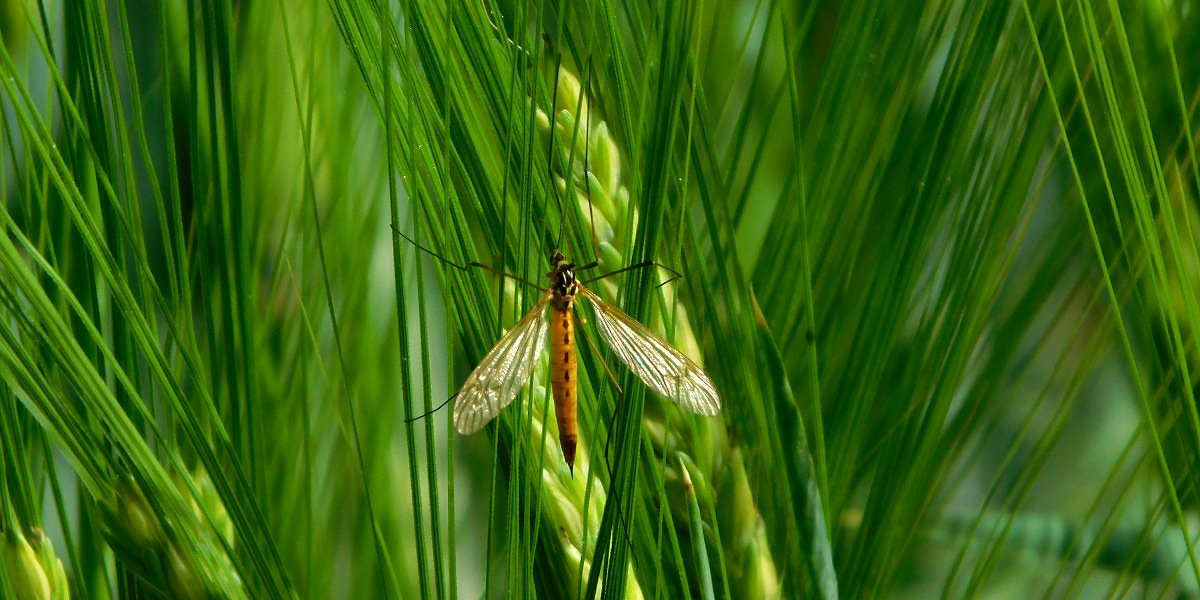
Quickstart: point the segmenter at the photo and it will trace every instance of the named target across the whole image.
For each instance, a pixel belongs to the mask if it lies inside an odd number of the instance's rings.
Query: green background
[[[953,2],[563,2],[0,0],[0,530],[5,534],[0,588],[19,596],[84,598],[755,597],[1197,597],[1200,560],[1191,543],[1200,524],[1200,426],[1195,383],[1200,375],[1200,226],[1196,110],[1200,94],[1200,8],[1194,0]],[[458,264],[476,261],[541,284],[554,247],[603,271],[652,260],[676,272],[641,268],[590,286],[706,366],[725,404],[718,417],[693,417],[647,389],[601,343],[585,308],[580,356],[581,461],[567,473],[546,418],[545,366],[494,425],[472,436],[457,435],[442,403],[539,294],[485,270],[449,268],[393,231]]]

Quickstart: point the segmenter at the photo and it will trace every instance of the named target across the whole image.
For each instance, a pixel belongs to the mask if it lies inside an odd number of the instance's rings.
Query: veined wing
[[[647,386],[689,411],[709,416],[717,414],[722,406],[713,382],[702,369],[679,351],[659,338],[636,320],[601,300],[597,295],[580,285],[577,293],[587,298],[593,306],[598,328],[603,338],[616,354]]]
[[[471,373],[457,395],[454,405],[453,419],[456,429],[463,434],[470,434],[479,430],[496,416],[498,412],[509,404],[526,382],[544,349],[547,337],[548,323],[545,313],[550,294],[547,294],[499,341]]]

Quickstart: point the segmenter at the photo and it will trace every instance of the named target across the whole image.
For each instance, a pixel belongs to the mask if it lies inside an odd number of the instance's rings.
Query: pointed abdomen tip
[[[575,460],[576,450],[576,436],[571,435],[569,436],[560,436],[560,443],[564,459],[573,475],[573,468]]]

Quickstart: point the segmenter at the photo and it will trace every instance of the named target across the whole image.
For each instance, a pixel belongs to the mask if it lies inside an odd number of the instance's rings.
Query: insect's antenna
[[[438,406],[424,413],[404,420],[405,423],[411,423],[424,418],[442,409],[459,394],[455,393]]]
[[[471,268],[476,268],[483,269],[501,276],[509,278],[529,286],[543,291],[545,288],[528,280],[513,274],[509,273],[486,264],[474,261],[461,265],[452,261],[438,253],[420,244],[402,232],[393,224],[392,227],[393,232],[401,237],[420,250],[439,260],[443,263],[460,271],[466,272]]]

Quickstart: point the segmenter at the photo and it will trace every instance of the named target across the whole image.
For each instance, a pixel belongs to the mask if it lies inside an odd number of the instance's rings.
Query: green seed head
[[[52,599],[49,581],[34,550],[23,536],[15,531],[10,531],[6,537],[3,552],[4,579],[7,581],[8,589],[7,597],[35,600],[48,600]]]
[[[66,600],[70,598],[69,585],[62,562],[57,556],[51,541],[40,528],[34,528],[29,537],[29,542],[34,551],[50,585],[50,597],[54,600]]]
[[[185,560],[179,551],[172,544],[167,553],[167,576],[173,597],[185,600],[203,600],[209,597],[202,578],[191,561]]]
[[[131,476],[126,475],[119,480],[116,486],[117,492],[115,503],[110,512],[115,516],[116,527],[112,534],[125,537],[133,547],[148,548],[161,547],[165,540],[162,526],[148,504],[145,495]]]

